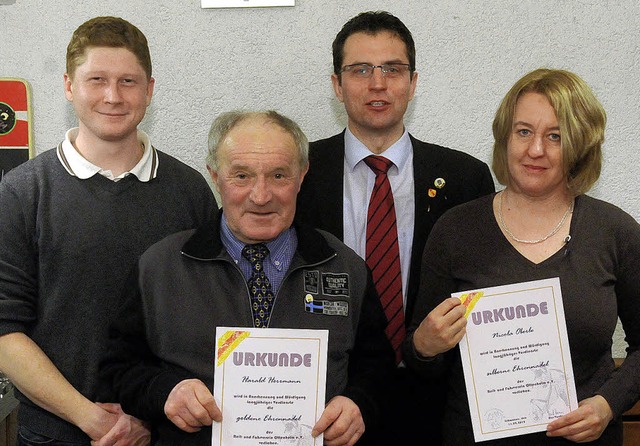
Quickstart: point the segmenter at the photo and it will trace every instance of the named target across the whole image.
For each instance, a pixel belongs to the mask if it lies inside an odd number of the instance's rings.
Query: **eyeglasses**
[[[390,78],[398,78],[404,76],[410,69],[410,65],[401,63],[391,63],[379,65],[373,65],[365,63],[358,64],[346,65],[342,68],[341,73],[346,73],[351,77],[358,79],[367,79],[372,77],[375,68],[380,68],[383,77]]]

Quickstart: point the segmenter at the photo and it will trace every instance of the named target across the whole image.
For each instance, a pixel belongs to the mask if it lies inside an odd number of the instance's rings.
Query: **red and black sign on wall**
[[[0,78],[0,180],[9,170],[32,157],[33,153],[32,142],[31,107],[31,96],[30,87],[26,80],[11,78]]]

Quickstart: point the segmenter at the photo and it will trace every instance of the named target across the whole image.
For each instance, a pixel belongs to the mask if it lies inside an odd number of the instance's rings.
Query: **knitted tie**
[[[370,199],[368,210],[366,234],[366,262],[372,272],[375,287],[378,293],[388,321],[386,333],[396,353],[396,363],[401,361],[401,344],[405,337],[402,285],[396,218],[393,196],[387,172],[393,163],[384,157],[371,155],[365,158],[365,162],[376,175],[374,187]]]
[[[267,246],[262,243],[247,245],[242,249],[242,256],[248,260],[252,267],[252,274],[247,283],[251,298],[252,313],[254,322],[254,327],[259,328],[264,328],[268,326],[270,314],[274,298],[272,287],[270,282],[263,269],[263,261],[269,253]]]

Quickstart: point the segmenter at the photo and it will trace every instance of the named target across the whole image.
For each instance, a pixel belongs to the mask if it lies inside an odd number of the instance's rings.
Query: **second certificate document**
[[[559,278],[541,280],[471,291],[454,294],[467,306],[467,333],[459,343],[475,439],[479,441],[520,435],[545,430],[548,423],[578,407]]]

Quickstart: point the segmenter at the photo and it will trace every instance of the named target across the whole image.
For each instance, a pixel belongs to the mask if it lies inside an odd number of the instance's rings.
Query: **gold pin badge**
[[[311,294],[307,294],[305,297],[305,301],[308,303],[314,302],[313,301],[313,296]]]
[[[428,191],[428,193],[429,197],[434,198],[436,196],[437,192],[435,189],[430,188]]]
[[[437,178],[434,182],[434,186],[439,189],[443,188],[444,187],[446,183],[444,179],[442,178]]]

